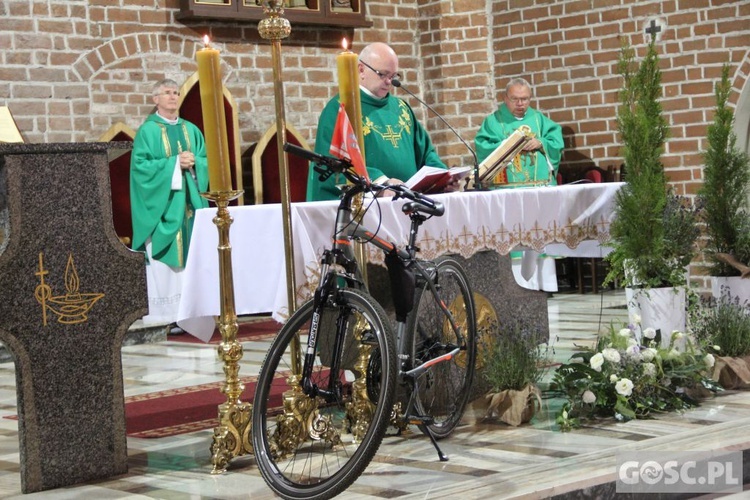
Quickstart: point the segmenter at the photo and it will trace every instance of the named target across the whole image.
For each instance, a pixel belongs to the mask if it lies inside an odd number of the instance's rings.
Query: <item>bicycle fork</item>
[[[441,450],[433,433],[429,426],[433,423],[433,417],[426,415],[416,415],[416,399],[419,389],[419,377],[423,374],[428,371],[436,364],[443,362],[448,361],[458,354],[460,350],[458,347],[449,352],[428,361],[416,367],[412,366],[414,361],[409,354],[402,354],[407,352],[403,344],[406,330],[406,322],[397,322],[397,328],[398,350],[400,354],[401,360],[399,371],[399,380],[409,388],[409,399],[402,418],[409,424],[418,425],[429,438],[437,453],[440,461],[447,461],[450,459]]]

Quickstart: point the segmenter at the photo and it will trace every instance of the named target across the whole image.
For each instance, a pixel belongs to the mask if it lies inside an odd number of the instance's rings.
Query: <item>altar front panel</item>
[[[429,219],[421,228],[419,244],[421,257],[429,259],[448,253],[469,257],[482,250],[493,250],[504,256],[514,249],[530,249],[562,256],[597,257],[606,255],[614,196],[623,183],[603,183],[491,191],[449,193],[433,196],[446,205],[445,216]],[[277,204],[229,207],[233,221],[230,230],[236,311],[238,315],[270,312],[281,322],[288,316],[287,288],[281,206]],[[214,317],[220,313],[218,266],[218,232],[212,220],[216,212],[215,207],[197,211],[184,280],[178,322],[186,330],[200,337],[209,336],[214,327]],[[292,203],[290,212],[293,234],[296,295],[298,304],[311,296],[318,282],[321,251],[330,244],[338,201]],[[403,246],[408,238],[409,220],[400,210],[405,200],[365,199],[367,211],[364,222],[369,229],[378,231],[378,236]],[[383,263],[382,252],[370,245],[367,249],[369,262]]]

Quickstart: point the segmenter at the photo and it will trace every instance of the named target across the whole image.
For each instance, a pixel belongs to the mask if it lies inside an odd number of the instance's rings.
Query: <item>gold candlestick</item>
[[[256,5],[262,5],[267,17],[259,22],[258,29],[260,36],[264,39],[271,41],[276,118],[277,130],[277,144],[279,172],[284,245],[286,261],[287,295],[288,311],[290,316],[296,309],[296,301],[295,297],[296,289],[292,224],[290,210],[290,194],[288,158],[283,146],[286,141],[286,130],[283,82],[281,64],[281,40],[289,36],[291,29],[289,21],[283,17],[284,0],[256,0]],[[298,346],[298,337],[293,344],[294,357],[292,361],[293,374],[301,374],[301,361],[298,355],[299,351]]]
[[[211,474],[224,473],[229,462],[234,457],[253,453],[251,431],[252,404],[241,402],[240,397],[244,387],[239,378],[239,363],[243,355],[243,349],[237,338],[238,325],[235,305],[229,229],[233,221],[228,210],[229,202],[239,197],[243,191],[212,191],[201,195],[215,202],[218,208],[213,221],[219,231],[219,243],[218,247],[220,288],[220,313],[218,324],[222,340],[218,348],[218,358],[224,362],[225,384],[221,390],[227,397],[227,401],[218,407],[219,425],[215,428],[211,447],[213,468]]]

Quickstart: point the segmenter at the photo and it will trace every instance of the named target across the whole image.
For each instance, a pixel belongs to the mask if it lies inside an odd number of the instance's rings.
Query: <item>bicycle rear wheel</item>
[[[336,301],[326,305],[321,318],[311,383],[322,389],[332,390],[329,384],[337,320],[343,320],[344,341],[341,354],[342,365],[333,379],[341,386],[340,399],[329,401],[304,394],[292,363],[294,353],[303,362],[313,309],[313,301],[307,302],[292,315],[271,346],[261,368],[254,399],[252,427],[254,452],[260,472],[271,489],[286,499],[321,499],[334,497],[353,483],[367,466],[380,445],[388,424],[397,372],[393,334],[385,312],[369,295],[355,290],[346,289],[338,292]],[[299,346],[293,341],[298,334],[300,338]]]
[[[445,255],[435,261],[436,284],[441,298],[452,314],[463,335],[463,342],[459,344],[448,320],[426,284],[417,289],[415,300],[416,307],[410,316],[407,331],[406,345],[410,346],[415,366],[451,350],[450,346],[460,345],[462,349],[458,355],[449,361],[436,364],[421,376],[416,385],[416,409],[421,415],[432,417],[433,422],[427,426],[438,440],[451,434],[462,418],[469,397],[475,369],[476,347],[476,322],[473,295],[465,272],[459,262]]]

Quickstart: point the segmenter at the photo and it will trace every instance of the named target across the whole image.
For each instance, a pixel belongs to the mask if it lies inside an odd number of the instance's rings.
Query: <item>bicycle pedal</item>
[[[419,417],[421,416],[411,416],[407,418],[409,425],[432,425],[434,422],[434,418],[427,416]]]

